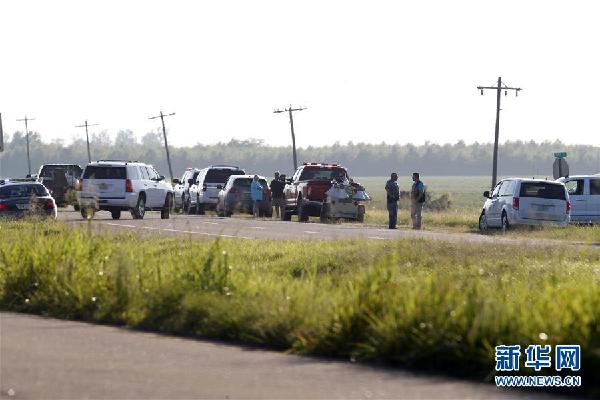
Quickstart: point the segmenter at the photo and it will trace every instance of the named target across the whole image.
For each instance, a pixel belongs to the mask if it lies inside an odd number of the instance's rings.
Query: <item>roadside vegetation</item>
[[[95,235],[84,229],[73,229],[61,223],[26,222],[2,222],[0,248],[0,305],[1,309],[73,319],[109,323],[198,337],[223,339],[296,352],[386,363],[412,369],[441,372],[488,381],[494,376],[494,346],[498,344],[581,344],[583,388],[592,393],[600,394],[597,378],[600,374],[600,251],[592,248],[544,248],[445,243],[422,240],[382,241],[245,241],[235,240],[205,241],[179,237],[143,238],[126,235]],[[522,368],[521,373],[534,374],[533,370]],[[556,375],[552,368],[541,372]]]

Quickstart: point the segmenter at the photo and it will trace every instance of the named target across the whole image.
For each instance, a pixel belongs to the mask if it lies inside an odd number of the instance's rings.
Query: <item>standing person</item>
[[[423,204],[425,201],[425,191],[424,184],[420,181],[420,177],[419,173],[414,172],[412,175],[413,184],[411,190],[411,217],[413,228],[418,230],[421,229],[421,215]]]
[[[399,188],[397,183],[398,177],[396,173],[392,173],[390,179],[386,183],[385,188],[387,195],[387,208],[389,215],[389,229],[396,229],[397,219],[397,203],[399,199]]]
[[[260,210],[260,202],[262,201],[263,187],[260,183],[258,175],[254,175],[253,179],[251,183],[251,198],[253,205],[253,214],[254,218],[258,218]]]
[[[279,171],[274,172],[274,178],[270,184],[270,188],[272,195],[272,205],[275,210],[275,215],[278,220],[280,217],[280,210],[282,213],[283,199],[283,192],[285,184],[284,180],[281,177]]]

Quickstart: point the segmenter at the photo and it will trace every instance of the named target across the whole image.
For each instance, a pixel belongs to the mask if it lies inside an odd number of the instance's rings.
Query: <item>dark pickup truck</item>
[[[298,221],[303,222],[308,221],[309,216],[320,216],[322,205],[326,197],[325,193],[330,189],[332,180],[348,178],[348,174],[346,168],[337,164],[311,163],[305,163],[298,168],[291,179],[287,180],[284,190],[284,209],[281,215],[281,220],[290,221],[292,215],[298,215]]]

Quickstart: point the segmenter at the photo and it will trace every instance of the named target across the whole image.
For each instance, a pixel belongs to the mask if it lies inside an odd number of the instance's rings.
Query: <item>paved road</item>
[[[219,399],[250,398],[305,399],[328,398],[522,398],[524,393],[502,391],[494,386],[444,378],[419,376],[407,372],[358,365],[347,362],[314,359],[199,340],[187,339],[133,331],[119,328],[9,313],[0,313],[0,398],[21,399],[43,398],[62,399],[193,399],[204,398]]]
[[[214,216],[174,215],[168,220],[161,220],[158,212],[148,212],[143,220],[134,220],[125,212],[122,220],[112,220],[110,214],[104,211],[96,214],[91,223],[94,229],[158,235],[190,235],[197,238],[213,238],[217,237],[238,238],[243,240],[262,239],[290,240],[294,239],[313,240],[365,239],[374,240],[389,240],[407,238],[420,238],[467,243],[526,244],[548,246],[564,243],[552,240],[526,240],[501,237],[497,235],[486,235],[462,233],[450,233],[404,229],[392,230],[352,223],[342,224],[303,223],[247,218],[221,218]],[[87,222],[83,220],[79,213],[64,209],[59,212],[59,219],[77,226],[86,226]]]

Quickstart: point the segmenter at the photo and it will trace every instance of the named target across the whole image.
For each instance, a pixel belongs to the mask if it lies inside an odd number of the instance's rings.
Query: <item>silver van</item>
[[[569,195],[564,184],[560,182],[537,179],[510,178],[500,181],[493,189],[491,193],[487,191],[483,194],[486,199],[479,218],[479,231],[486,231],[490,228],[495,227],[507,230],[516,225],[554,225],[564,227],[570,222],[571,205]]]

